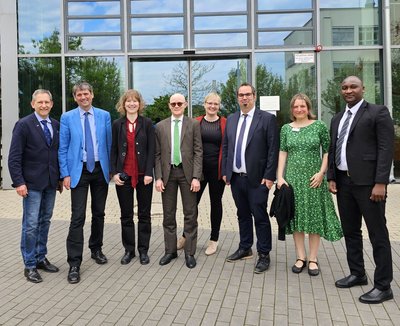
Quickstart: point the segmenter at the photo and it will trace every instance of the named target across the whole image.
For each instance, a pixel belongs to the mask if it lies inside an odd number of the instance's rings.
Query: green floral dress
[[[332,197],[328,190],[328,186],[327,182],[323,182],[319,188],[310,188],[310,178],[321,169],[321,146],[323,153],[327,153],[329,145],[329,133],[326,125],[322,122],[317,120],[308,126],[302,128],[296,129],[287,124],[282,127],[280,135],[280,150],[287,153],[286,169],[284,179],[293,187],[295,200],[295,217],[286,228],[286,234],[291,234],[295,231],[302,232],[309,234],[317,234],[329,241],[337,241],[343,236],[341,225],[336,213]]]

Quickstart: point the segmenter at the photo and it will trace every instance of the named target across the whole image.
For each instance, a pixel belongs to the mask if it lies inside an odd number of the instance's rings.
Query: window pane
[[[93,50],[120,50],[122,45],[121,44],[121,36],[70,36],[68,39],[68,48],[70,51]]]
[[[121,28],[120,19],[72,19],[68,21],[69,33],[83,33],[104,32],[121,32]]]
[[[62,110],[62,95],[61,80],[62,76],[61,69],[61,58],[20,58],[18,62],[19,98],[19,118],[23,117],[33,112],[30,104],[32,95],[35,90],[41,88],[48,89],[52,94],[54,103],[50,116],[58,120],[59,120]]]
[[[262,32],[258,33],[258,46],[266,46],[283,45],[287,46],[296,45],[313,45],[313,31],[283,31],[281,32]]]
[[[354,28],[352,27],[334,27],[336,28],[332,28],[332,45],[339,46],[349,46],[354,45]]]
[[[195,48],[214,48],[237,47],[247,47],[247,33],[218,33],[214,34],[195,34]]]
[[[316,98],[316,76],[315,63],[295,63],[293,56],[299,52],[277,52],[275,53],[264,53],[256,54],[256,80],[257,96],[280,96],[280,109],[277,113],[278,122],[280,126],[290,122],[290,101],[293,95],[300,92],[304,93],[311,99],[314,108],[313,111],[317,115]]]
[[[150,35],[140,36],[134,35],[131,37],[132,47],[133,50],[144,49],[179,49],[183,48],[183,35]]]
[[[261,10],[268,10],[289,9],[307,9],[312,8],[312,0],[295,0],[297,1],[289,0],[258,0],[258,9]]]
[[[286,13],[284,14],[264,14],[258,15],[258,28],[269,28],[290,27],[300,27],[311,26],[313,25],[312,20],[312,13]]]
[[[344,109],[345,103],[342,99],[340,93],[340,85],[344,78],[351,75],[359,76],[363,81],[365,88],[364,98],[372,103],[382,103],[383,99],[383,92],[380,79],[382,75],[380,61],[380,50],[350,50],[348,51],[325,51],[321,52],[321,66],[322,112],[323,120],[329,123],[334,114]]]
[[[215,0],[194,0],[194,12],[222,12],[243,11],[247,11],[247,1],[243,0],[231,0],[227,1]]]
[[[120,1],[119,0],[115,1],[81,2],[68,2],[68,15],[78,16],[82,16],[82,15],[86,16],[111,15],[120,15],[121,13],[120,5]],[[55,0],[50,2],[56,2]]]
[[[379,30],[378,26],[370,26],[362,27],[362,25],[359,29],[359,45],[375,45],[379,44]]]
[[[59,35],[61,24],[61,16],[60,1],[25,0],[18,0],[18,41],[19,53],[30,53],[34,54],[41,53],[61,53],[61,44],[59,39]]]
[[[73,85],[77,82],[84,80],[88,82],[93,86],[94,92],[93,106],[101,108],[110,112],[112,119],[119,117],[114,105],[118,102],[121,92],[125,87],[123,80],[125,75],[124,64],[124,59],[121,57],[96,57],[68,57],[65,59],[66,71],[65,77],[67,90],[66,99],[67,110],[71,110],[77,106],[71,94]]]
[[[131,14],[148,14],[153,13],[151,14],[158,13],[183,13],[183,2],[186,0],[145,0],[147,1],[139,0],[131,0]]]
[[[390,8],[391,24],[391,32],[392,44],[395,45],[400,45],[400,2],[396,0],[391,0]]]
[[[157,32],[164,31],[183,31],[183,17],[174,17],[172,18],[135,18],[131,19],[131,28],[132,32],[144,32],[159,31]]]
[[[247,16],[201,16],[194,18],[194,22],[195,30],[206,30],[227,29],[247,29]]]
[[[355,37],[359,38],[359,30],[365,27],[376,29],[376,37],[381,33],[379,19],[380,12],[379,1],[373,1],[372,3],[368,0],[357,1],[353,0],[345,1],[337,1],[321,0],[321,9],[320,13],[321,21],[321,39],[323,44],[328,46],[333,45],[348,45],[361,44]],[[351,34],[350,36],[351,28],[353,31],[353,38],[350,42]],[[377,41],[380,45],[381,40]]]

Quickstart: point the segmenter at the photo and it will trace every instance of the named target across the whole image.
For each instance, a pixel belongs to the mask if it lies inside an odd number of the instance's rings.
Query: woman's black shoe
[[[297,261],[301,261],[303,263],[301,267],[299,267],[295,265],[292,266],[292,272],[295,273],[301,273],[306,266],[307,265],[307,261],[302,259],[297,259],[296,262],[297,264]]]

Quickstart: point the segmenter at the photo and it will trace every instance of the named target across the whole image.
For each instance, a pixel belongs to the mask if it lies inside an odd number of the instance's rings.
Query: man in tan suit
[[[162,193],[163,213],[163,223],[165,246],[165,254],[160,261],[160,265],[168,264],[177,257],[177,239],[176,220],[177,192],[179,187],[182,199],[184,218],[184,231],[186,242],[184,246],[186,266],[193,269],[196,265],[195,255],[197,242],[197,220],[198,214],[196,193],[200,190],[200,179],[202,172],[202,144],[199,121],[183,116],[187,103],[183,94],[175,94],[170,97],[169,106],[172,116],[159,122],[156,126],[155,174],[156,184],[156,190]]]

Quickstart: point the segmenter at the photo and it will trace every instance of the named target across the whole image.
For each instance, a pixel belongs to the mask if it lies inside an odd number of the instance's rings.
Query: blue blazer
[[[274,181],[276,178],[276,173],[279,149],[279,139],[276,118],[275,116],[267,112],[255,109],[247,140],[245,152],[245,159],[248,178],[250,183],[254,188],[260,185],[263,178]],[[227,182],[230,182],[233,173],[234,155],[237,127],[240,116],[240,110],[228,116],[223,143],[222,165],[221,170],[222,176],[226,176]]]
[[[69,176],[71,177],[71,187],[75,188],[81,177],[83,166],[83,159],[84,139],[79,109],[77,108],[62,114],[60,122],[60,144],[58,153],[60,169],[60,173],[63,178]],[[105,180],[108,184],[110,178],[109,171],[111,144],[111,118],[109,112],[98,108],[93,107],[94,117],[96,128],[96,134],[98,145],[98,151],[99,159]]]
[[[15,124],[8,159],[8,165],[14,188],[25,184],[27,188],[41,191],[48,186],[57,189],[59,177],[58,160],[57,156],[59,144],[59,122],[50,117],[53,131],[53,138],[50,146],[47,145],[42,127],[39,122],[34,113],[33,113],[21,119]]]

